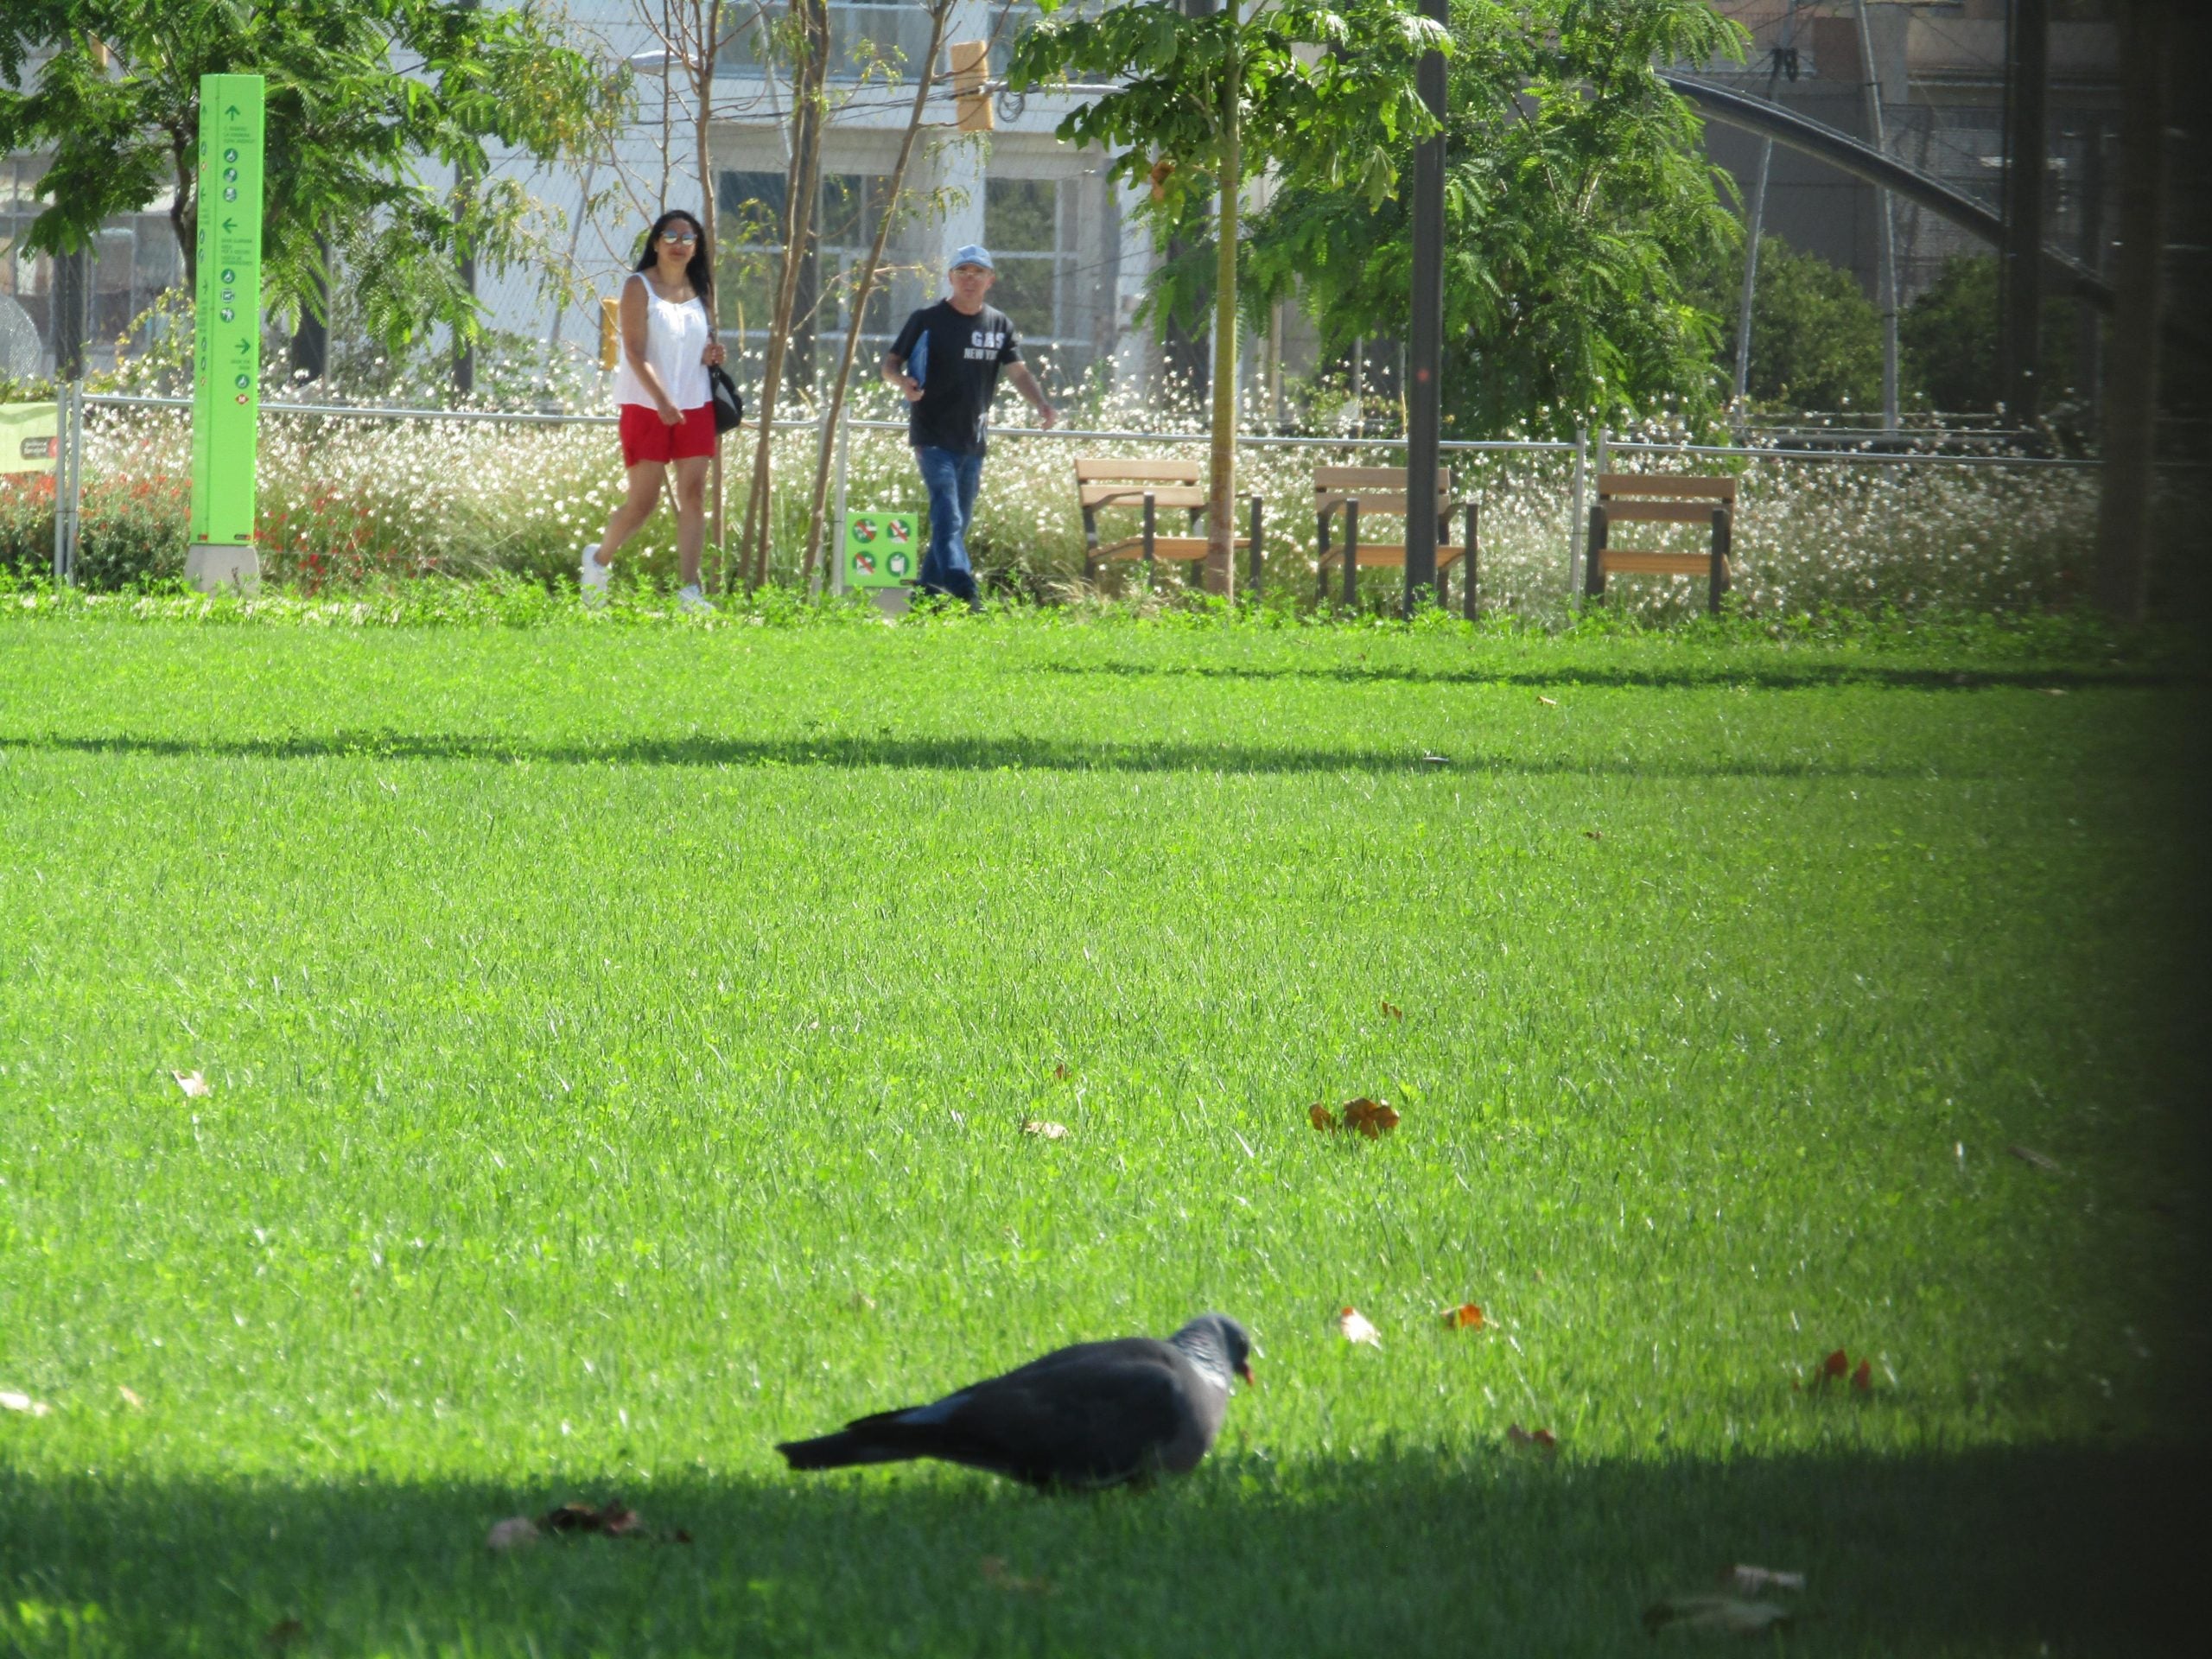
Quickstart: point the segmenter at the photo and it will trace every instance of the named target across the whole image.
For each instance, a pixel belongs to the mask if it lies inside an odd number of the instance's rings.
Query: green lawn
[[[9,599],[0,655],[0,1384],[51,1408],[0,1411],[0,1655],[1607,1654],[1707,1645],[1638,1617],[1738,1561],[1805,1573],[1790,1653],[2125,1653],[2177,1645],[2198,1541],[2161,1510],[2202,1480],[2208,1343],[2190,1294],[2206,1216],[2195,1093],[2180,1042],[2202,1000],[2199,888],[2178,828],[2204,699],[2187,677],[1992,633],[1790,642],[1694,627],[1675,639],[1002,621],[901,627],[316,627],[25,617]],[[1167,1330],[1215,1306],[1253,1329],[1260,1380],[1197,1475],[1151,1491],[1057,1499],[939,1465],[792,1478],[770,1447],[1087,1337]],[[501,1516],[615,1495],[690,1542],[580,1537],[494,1557],[483,1539]],[[1317,1134],[1306,1109],[1368,1094],[1404,1114],[1385,1141]],[[1871,1390],[1796,1389],[1834,1347],[1870,1358]],[[1379,1351],[1340,1338],[1346,1304],[1381,1327]],[[1436,1311],[1471,1300],[1489,1327],[1447,1332]],[[1514,1444],[1510,1426],[1555,1433],[1555,1458]]]

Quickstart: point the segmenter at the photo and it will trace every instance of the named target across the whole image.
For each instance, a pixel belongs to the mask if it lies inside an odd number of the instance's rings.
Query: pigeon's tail
[[[899,1461],[940,1454],[939,1437],[932,1425],[901,1421],[906,1414],[893,1411],[858,1420],[839,1432],[804,1440],[780,1443],[775,1448],[785,1457],[789,1467],[798,1471],[826,1470],[861,1465]]]

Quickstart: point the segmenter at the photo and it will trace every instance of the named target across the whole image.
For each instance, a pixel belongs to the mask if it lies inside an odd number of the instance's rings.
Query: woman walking
[[[700,222],[689,213],[673,209],[654,221],[635,270],[625,283],[618,309],[620,351],[613,384],[628,493],[611,515],[599,542],[582,549],[579,583],[588,606],[605,602],[612,557],[654,512],[669,471],[674,470],[681,583],[677,603],[684,611],[712,610],[700,587],[707,483],[717,442],[708,365],[722,363],[726,352],[715,336],[711,311],[711,256]]]

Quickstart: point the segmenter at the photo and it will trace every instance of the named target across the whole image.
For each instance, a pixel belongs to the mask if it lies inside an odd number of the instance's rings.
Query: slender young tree
[[[1415,89],[1416,67],[1425,52],[1451,49],[1446,30],[1389,0],[1278,0],[1252,8],[1235,2],[1211,14],[1190,16],[1172,0],[1134,0],[1087,17],[1062,11],[1063,0],[1038,0],[1047,18],[1017,40],[1007,79],[1020,91],[1071,79],[1118,82],[1115,91],[1085,97],[1056,130],[1062,140],[1100,146],[1113,153],[1109,178],[1151,186],[1144,211],[1160,241],[1192,221],[1204,200],[1214,201],[1215,309],[1206,588],[1225,597],[1233,592],[1238,215],[1246,175],[1268,168],[1281,181],[1339,192],[1351,188],[1377,205],[1395,189],[1402,142],[1437,130]]]
[[[956,0],[918,0],[930,16],[931,33],[927,49],[916,77],[912,102],[867,259],[860,269],[850,303],[850,319],[820,435],[808,521],[808,533],[799,585],[802,591],[810,590],[821,551],[836,431],[860,345],[868,305],[880,278],[891,232],[903,205],[905,180],[917,141],[925,126],[928,97],[934,84],[944,38]]]

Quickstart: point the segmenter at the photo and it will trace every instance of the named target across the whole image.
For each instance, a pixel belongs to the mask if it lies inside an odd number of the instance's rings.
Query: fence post
[[[832,524],[825,528],[825,539],[832,553],[830,584],[831,593],[841,595],[845,592],[845,524],[848,510],[848,486],[850,423],[847,411],[841,406],[837,412],[838,429],[836,440]]]
[[[58,584],[73,584],[79,544],[82,433],[83,386],[80,381],[61,381],[57,386],[57,440],[54,576]]]
[[[1586,567],[1586,551],[1584,541],[1586,518],[1586,480],[1588,436],[1586,426],[1579,423],[1576,429],[1572,489],[1573,502],[1568,553],[1567,585],[1570,606],[1579,607],[1580,587],[1578,578],[1580,569]]]

